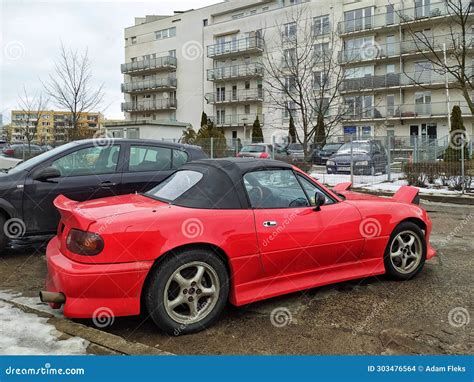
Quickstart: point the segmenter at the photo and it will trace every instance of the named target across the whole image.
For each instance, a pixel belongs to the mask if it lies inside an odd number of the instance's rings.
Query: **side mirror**
[[[46,181],[53,178],[57,178],[61,176],[60,172],[57,168],[53,167],[47,167],[40,170],[33,175],[33,179],[35,180],[42,181]]]
[[[321,193],[317,192],[315,194],[315,206],[313,210],[316,211],[320,211],[321,208],[320,207],[325,204],[325,197]]]

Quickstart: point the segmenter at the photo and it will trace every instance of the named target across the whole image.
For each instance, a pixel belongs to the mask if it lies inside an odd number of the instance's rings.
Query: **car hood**
[[[350,161],[351,159],[351,153],[347,153],[343,152],[345,153],[339,153],[333,154],[330,158],[330,160],[335,160],[336,162],[343,161]],[[354,160],[369,160],[371,159],[370,154],[369,154],[365,152],[360,152],[354,151],[352,156]]]

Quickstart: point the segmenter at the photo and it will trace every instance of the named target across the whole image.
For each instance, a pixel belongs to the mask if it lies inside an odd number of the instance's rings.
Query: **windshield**
[[[303,145],[301,144],[290,144],[288,148],[288,150],[303,150]]]
[[[186,170],[182,170],[175,173],[168,178],[157,186],[144,194],[144,195],[159,199],[167,202],[171,202],[175,200],[195,185],[202,179],[203,175],[199,172]]]
[[[43,153],[30,159],[20,163],[14,167],[7,171],[11,174],[26,170],[30,168],[35,166],[40,163],[71,147],[75,146],[78,143],[72,142],[67,144],[57,147],[49,151]]]
[[[338,148],[342,145],[338,144],[328,144],[324,146],[323,150],[328,151],[333,151],[338,150]]]
[[[352,145],[353,149],[352,150],[355,152],[360,152],[369,153],[370,151],[370,144],[366,142],[353,142]],[[338,153],[350,153],[351,149],[351,144],[349,141],[349,143],[345,143],[338,151]]]
[[[257,146],[246,146],[240,151],[243,152],[254,152],[256,153],[265,152],[265,147],[263,146],[259,146],[255,145]]]

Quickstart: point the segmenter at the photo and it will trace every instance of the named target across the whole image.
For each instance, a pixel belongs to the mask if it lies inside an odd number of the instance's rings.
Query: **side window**
[[[178,150],[173,150],[173,164],[172,162],[173,169],[177,169],[178,168],[187,162],[188,158],[188,154],[186,152]]]
[[[171,170],[171,149],[165,147],[151,146],[142,146],[132,145],[130,149],[129,167],[129,171],[132,172],[158,171]]]
[[[269,208],[288,208],[305,207],[310,205],[305,193],[301,187],[292,170],[272,170],[270,171],[258,171],[247,173],[244,177],[244,182],[250,201],[252,208],[262,209]]]
[[[332,199],[325,193],[315,185],[302,176],[301,175],[297,175],[304,189],[310,200],[310,202],[311,206],[315,206],[315,196],[317,192],[325,197],[325,205],[332,204],[334,203],[334,200]]]
[[[53,161],[52,166],[58,169],[63,177],[89,175],[95,175],[112,173],[116,172],[119,156],[120,148],[119,144],[114,146],[92,147],[81,149]]]

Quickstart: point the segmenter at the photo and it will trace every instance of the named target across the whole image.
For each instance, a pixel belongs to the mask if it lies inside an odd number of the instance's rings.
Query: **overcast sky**
[[[135,17],[147,14],[171,14],[175,10],[184,10],[201,7],[220,2],[219,0],[165,0],[145,1],[77,0],[73,1],[59,0],[42,1],[32,0],[0,0],[0,44],[1,48],[0,63],[0,111],[4,117],[4,123],[10,121],[10,110],[18,107],[18,95],[24,84],[30,94],[41,90],[41,79],[46,79],[52,71],[61,41],[68,47],[80,49],[88,48],[92,64],[93,81],[98,85],[104,84],[106,95],[102,112],[109,118],[124,118],[120,108],[123,97],[120,91],[120,85],[123,79],[120,70],[120,64],[124,62],[124,28],[133,25]],[[57,108],[53,103],[49,109]]]

